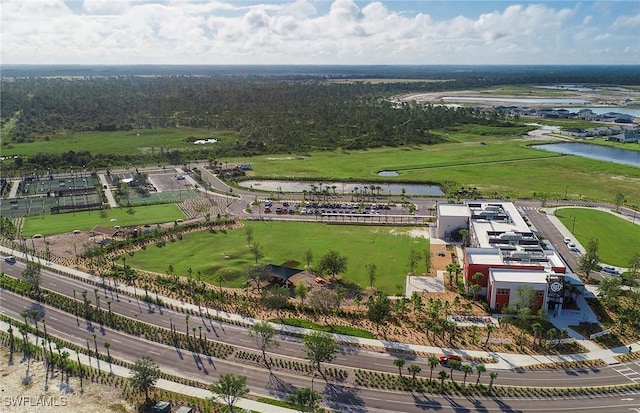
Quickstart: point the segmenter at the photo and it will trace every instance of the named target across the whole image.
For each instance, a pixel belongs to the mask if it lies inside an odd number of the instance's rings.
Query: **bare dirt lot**
[[[71,377],[68,382],[65,377],[61,385],[60,373],[57,369],[52,379],[50,376],[45,390],[45,369],[42,362],[32,360],[29,366],[29,379],[25,381],[25,374],[27,370],[26,362],[22,362],[22,353],[14,353],[14,365],[9,365],[9,351],[3,347],[0,351],[0,391],[2,399],[0,401],[0,411],[4,412],[27,413],[57,412],[62,413],[127,413],[135,411],[135,407],[123,399],[120,390],[90,382],[84,380],[82,393],[80,389],[79,378]]]
[[[502,94],[500,89],[478,90],[472,90],[449,92],[417,93],[409,93],[395,97],[399,101],[438,102],[445,97],[457,96],[467,98],[478,98],[478,102],[488,106],[511,105],[516,104],[512,99],[524,98],[529,99],[548,99],[559,98],[576,99],[588,101],[588,105],[607,106],[616,106],[626,99],[636,101],[640,99],[640,92],[633,90],[623,90],[611,88],[605,89],[601,89],[585,91],[567,90],[556,90],[550,91],[541,89],[539,93],[532,92],[524,94],[514,94],[514,91],[506,90]],[[482,100],[485,98],[497,99],[489,102]],[[466,102],[448,102],[453,104],[464,103]],[[498,99],[502,97],[504,101]],[[551,97],[548,93],[552,93]]]

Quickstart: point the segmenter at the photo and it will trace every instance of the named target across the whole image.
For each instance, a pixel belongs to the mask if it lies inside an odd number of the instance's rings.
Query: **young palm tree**
[[[491,333],[494,332],[495,328],[496,327],[492,324],[488,324],[486,329],[487,331],[487,336],[484,345],[484,347],[486,347],[489,341]]]
[[[490,381],[488,391],[488,395],[492,395],[493,386],[494,380],[498,377],[498,373],[496,372],[491,372],[490,375]]]
[[[455,383],[455,381],[453,377],[453,370],[459,368],[461,363],[457,360],[448,360],[448,367],[450,368],[450,372],[449,374],[452,382]]]
[[[477,379],[475,385],[476,383],[476,387],[479,383],[480,377],[482,373],[486,372],[486,368],[484,364],[478,364],[477,366],[476,364]]]
[[[466,382],[468,374],[471,374],[473,371],[473,367],[469,364],[464,364],[461,366],[461,370],[462,370],[464,374],[463,387],[466,387]]]
[[[440,380],[440,392],[443,393],[444,391],[444,381],[450,376],[443,370],[441,370],[438,375]]]
[[[429,382],[432,383],[432,375],[434,368],[438,365],[439,361],[437,357],[432,355],[428,357],[427,361],[430,368],[430,371]]]
[[[402,377],[402,369],[404,366],[406,362],[406,361],[404,358],[400,357],[401,358],[396,358],[393,363],[394,363],[395,366],[398,367],[400,377]]]
[[[415,387],[416,381],[416,374],[418,374],[421,372],[421,368],[419,365],[415,364],[411,364],[408,368],[408,370],[412,375],[412,387]]]

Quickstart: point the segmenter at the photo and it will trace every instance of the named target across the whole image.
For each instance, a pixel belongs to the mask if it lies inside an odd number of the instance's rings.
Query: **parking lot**
[[[174,172],[170,173],[153,174],[148,176],[148,181],[155,187],[157,192],[174,191],[187,189],[191,187],[191,185],[188,180],[184,179],[179,179],[179,175]]]

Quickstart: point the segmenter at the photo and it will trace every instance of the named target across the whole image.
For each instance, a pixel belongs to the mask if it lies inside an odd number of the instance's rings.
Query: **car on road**
[[[610,266],[603,266],[602,269],[602,271],[607,273],[615,275],[619,275],[620,274],[619,270],[614,267]]]
[[[572,240],[570,238],[566,237],[564,239],[564,243],[567,244],[572,242]]]
[[[460,356],[452,354],[448,354],[450,355],[440,355],[438,358],[440,363],[443,364],[448,364],[450,360],[454,360],[460,362],[462,361],[462,358]]]
[[[13,256],[8,256],[4,258],[4,261],[9,264],[15,264],[16,262],[16,258]]]

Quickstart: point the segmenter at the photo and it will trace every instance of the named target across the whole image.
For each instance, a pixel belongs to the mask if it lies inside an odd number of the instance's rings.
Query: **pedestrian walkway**
[[[12,181],[11,182],[11,188],[8,197],[10,198],[14,198],[16,197],[20,182],[19,180],[14,180]]]
[[[60,353],[67,351],[69,354],[69,360],[78,360],[81,364],[121,377],[126,378],[130,377],[130,370],[125,367],[92,357],[68,348],[60,348]],[[177,383],[164,379],[159,379],[154,386],[155,388],[202,399],[210,399],[213,395],[209,390]],[[283,413],[293,413],[295,410],[285,408],[245,398],[240,398],[235,405],[238,409],[245,409],[249,411]],[[29,341],[39,347],[44,339],[29,333]],[[10,325],[4,321],[0,321],[0,330],[4,331],[8,331]],[[22,339],[22,335],[17,328],[13,328],[13,335],[17,338]],[[218,399],[218,403],[225,404],[224,400]]]
[[[119,206],[118,205],[114,197],[110,187],[104,174],[98,174],[98,178],[102,186],[110,208],[116,208]]]

